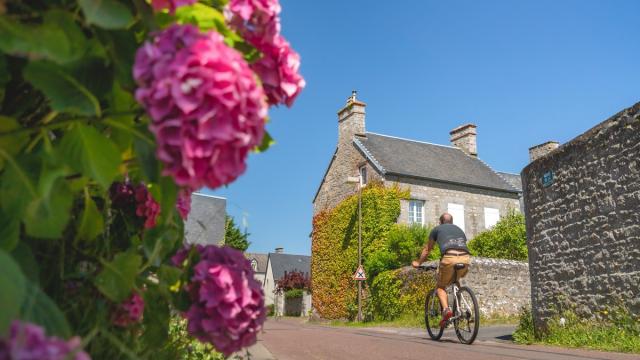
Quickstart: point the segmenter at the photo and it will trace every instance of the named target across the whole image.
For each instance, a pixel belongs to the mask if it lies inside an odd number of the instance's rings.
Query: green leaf
[[[77,125],[63,137],[59,149],[61,157],[71,168],[96,181],[104,188],[108,188],[117,174],[121,159],[117,146],[109,139],[95,129],[94,127],[85,125]]]
[[[104,268],[96,278],[95,283],[99,290],[108,298],[116,303],[120,303],[130,296],[139,269],[141,265],[142,260],[140,256],[132,253],[118,253],[111,262],[103,262]]]
[[[39,275],[39,267],[32,252],[31,253],[30,247],[23,242],[20,242],[11,252],[11,256],[20,267],[26,279],[30,280],[33,284],[37,284],[40,282]]]
[[[43,23],[26,25],[15,21],[5,16],[0,16],[0,48],[3,52],[17,56],[22,56],[34,59],[47,59],[60,64],[76,60],[82,56],[85,50],[86,38],[69,13],[59,10],[51,10],[45,14]]]
[[[142,173],[147,181],[151,183],[157,182],[160,177],[160,164],[155,154],[156,148],[155,143],[150,143],[139,137],[135,137],[133,143],[134,144],[135,156],[141,168]],[[146,128],[137,127],[138,131],[147,133]]]
[[[164,226],[157,226],[144,232],[143,241],[143,249],[147,258],[151,265],[155,266],[159,266],[165,258],[172,253],[176,245],[176,241],[180,238],[175,228]]]
[[[88,190],[85,187],[84,202],[84,208],[78,224],[77,235],[78,239],[89,241],[94,239],[104,231],[104,220],[102,215],[98,209],[95,203],[89,194]]]
[[[3,289],[0,292],[0,337],[6,334],[9,326],[12,320],[17,319],[19,314],[21,305],[23,301],[25,293],[25,279],[18,265],[6,252],[0,250],[0,289]]]
[[[85,87],[60,67],[52,63],[37,61],[28,64],[25,68],[23,73],[26,80],[39,90],[43,92],[51,102],[51,108],[56,111],[89,116],[100,116],[101,112],[99,103],[95,96]]]
[[[149,290],[143,294],[145,302],[144,317],[145,330],[141,340],[148,348],[156,349],[162,347],[166,342],[168,338],[168,330],[170,314],[170,311],[167,300],[159,295],[158,291]]]
[[[10,251],[14,249],[18,243],[19,239],[20,231],[20,222],[19,218],[6,214],[4,210],[0,207],[0,250]]]
[[[136,52],[139,46],[133,31],[103,31],[102,33],[107,40],[109,50],[111,54],[111,59],[114,61],[116,77],[121,84],[125,87],[131,89],[135,87],[135,83],[133,79],[132,72]]]
[[[19,219],[22,217],[29,203],[38,198],[38,193],[34,179],[38,177],[39,172],[40,162],[35,157],[23,157],[19,159],[13,159],[7,152],[0,148],[0,157],[4,158],[7,163],[6,168],[0,177],[0,204],[6,215],[13,216]]]
[[[271,146],[275,144],[275,140],[271,137],[269,133],[265,131],[261,144],[254,149],[255,152],[259,153],[264,152],[270,148]]]
[[[119,29],[126,28],[133,22],[133,16],[127,7],[118,1],[112,0],[77,0],[83,12],[88,23],[93,24],[106,29]]]
[[[113,86],[114,77],[113,74],[113,69],[105,63],[105,59],[94,56],[90,57],[87,57],[75,62],[65,65],[65,69],[69,75],[89,91],[93,95],[98,98],[102,98],[110,92]]]
[[[28,135],[25,132],[20,134],[0,135],[0,148],[7,152],[8,155],[15,156],[21,151],[29,139]],[[20,129],[20,126],[16,119],[0,115],[0,133],[12,131]],[[0,156],[0,171],[4,166],[4,160],[2,156]]]
[[[31,322],[43,326],[46,330],[47,335],[67,338],[71,336],[71,332],[70,327],[65,317],[62,312],[54,302],[36,285],[26,280],[26,293],[20,311],[20,320]]]
[[[172,177],[161,177],[159,184],[161,196],[158,200],[160,204],[161,208],[160,216],[163,223],[167,223],[167,220],[171,219],[176,210],[175,204],[176,206],[177,197],[179,189]]]
[[[34,237],[53,239],[61,237],[64,230],[70,218],[70,214],[73,200],[73,196],[66,181],[61,176],[65,173],[64,169],[60,169],[54,170],[43,170],[39,180],[39,196],[28,205],[23,219],[27,234]]]
[[[176,10],[176,17],[179,23],[195,25],[204,31],[210,30],[216,28],[220,23],[224,24],[225,20],[224,15],[219,11],[209,6],[200,3],[196,3],[189,6],[182,6]],[[225,25],[225,30],[227,29]]]
[[[10,80],[11,79],[6,60],[6,57],[0,53],[0,110],[2,110],[2,104],[4,97],[5,91],[5,87],[6,85]]]

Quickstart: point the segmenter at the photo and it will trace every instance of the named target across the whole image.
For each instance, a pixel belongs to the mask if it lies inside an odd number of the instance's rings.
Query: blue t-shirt
[[[452,249],[464,251],[468,253],[469,250],[466,244],[467,240],[466,236],[461,228],[453,224],[443,224],[435,227],[431,232],[428,239],[435,241],[439,246],[441,254],[444,255],[447,250]]]

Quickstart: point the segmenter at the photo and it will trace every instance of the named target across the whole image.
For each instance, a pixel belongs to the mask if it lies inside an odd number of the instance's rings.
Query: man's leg
[[[448,306],[448,297],[445,288],[438,287],[437,290],[437,295],[439,299],[443,309],[446,309]]]

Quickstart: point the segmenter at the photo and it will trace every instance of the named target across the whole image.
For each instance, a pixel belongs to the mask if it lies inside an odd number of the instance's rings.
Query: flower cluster
[[[90,360],[89,355],[80,348],[81,342],[80,338],[74,337],[66,341],[56,337],[47,337],[42,327],[32,324],[16,320],[12,324],[7,338],[0,339],[0,360],[61,360],[65,359],[82,360]]]
[[[305,81],[299,73],[300,57],[280,33],[280,22],[279,15],[281,8],[278,0],[230,0],[225,11],[227,20],[230,26],[236,30],[251,44],[262,53],[262,57],[250,66],[260,77],[270,105],[285,104],[290,107],[305,85]]]
[[[176,9],[179,7],[194,4],[198,0],[151,0],[151,4],[155,11],[160,11],[166,9],[168,9],[171,14],[174,14]]]
[[[135,199],[137,204],[136,209],[136,215],[141,218],[145,218],[144,227],[147,228],[153,228],[156,224],[157,218],[160,212],[160,206],[158,203],[152,196],[144,184],[139,184],[135,189]]]
[[[117,326],[124,327],[140,322],[142,318],[144,311],[144,300],[138,293],[134,292],[128,299],[118,305],[112,315],[112,323]]]
[[[254,344],[257,340],[257,334],[265,321],[266,315],[263,292],[259,283],[253,278],[253,271],[249,262],[240,251],[228,247],[206,246],[197,245],[196,249],[200,258],[193,268],[193,275],[186,289],[190,295],[191,305],[189,309],[184,315],[188,320],[188,333],[201,341],[213,344],[217,349],[227,356],[240,349]],[[183,249],[173,257],[174,264],[182,267],[189,250]]]
[[[176,207],[179,213],[183,220],[186,220],[190,212],[191,208],[191,197],[192,191],[189,189],[181,189],[178,194],[176,203]]]
[[[173,177],[177,184],[194,189],[204,186],[216,188],[231,182],[246,170],[245,160],[249,152],[262,142],[267,111],[264,91],[257,83],[253,72],[239,53],[225,44],[221,35],[215,32],[202,34],[192,25],[174,25],[159,33],[152,42],[148,42],[138,50],[134,67],[134,76],[139,86],[136,92],[136,99],[146,108],[152,119],[150,128],[157,140],[157,156],[165,164],[164,173]]]
[[[127,214],[135,213],[136,216],[143,221],[145,228],[153,228],[156,224],[157,218],[160,212],[160,206],[147,189],[146,185],[142,184],[135,186],[128,181],[113,183],[110,188],[110,196],[113,207],[121,210]]]

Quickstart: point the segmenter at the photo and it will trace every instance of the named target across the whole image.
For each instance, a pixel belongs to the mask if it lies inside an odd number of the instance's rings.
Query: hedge
[[[334,208],[317,214],[313,220],[311,273],[312,272],[313,305],[321,317],[328,319],[343,319],[349,317],[349,305],[355,303],[357,298],[357,284],[351,277],[357,268],[358,230],[358,195],[354,194],[343,201]],[[362,230],[363,258],[385,247],[386,234],[396,222],[400,214],[400,200],[408,198],[409,192],[396,186],[386,187],[381,183],[372,182],[362,190]]]
[[[528,251],[526,243],[526,236],[525,219],[523,214],[512,210],[504,217],[492,228],[479,234],[467,244],[473,256],[516,260],[525,261],[528,259]]]
[[[424,312],[424,305],[427,293],[435,287],[434,271],[428,271],[416,270],[410,267],[399,269],[386,271],[378,275],[373,282],[371,289],[371,305],[373,309],[373,315],[375,320],[394,320],[402,315],[423,316]]]

